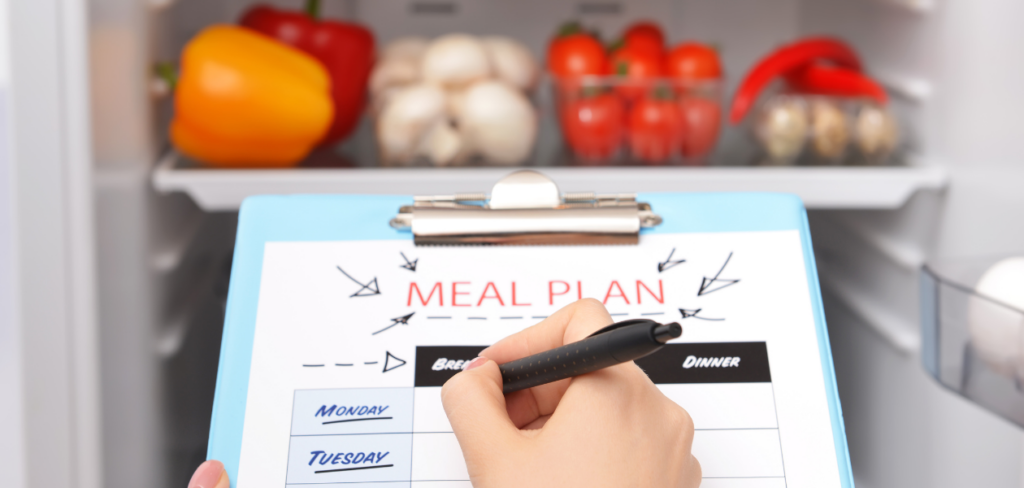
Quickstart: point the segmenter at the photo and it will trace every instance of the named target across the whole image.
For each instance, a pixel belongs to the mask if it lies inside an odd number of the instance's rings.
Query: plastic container
[[[562,137],[574,163],[584,165],[641,164],[657,165],[677,164],[704,165],[717,144],[722,122],[722,81],[690,82],[661,78],[642,82],[617,76],[558,79],[552,81],[556,113],[562,132]]]
[[[899,124],[890,110],[867,99],[781,93],[767,97],[757,108],[752,118],[751,131],[763,154],[762,164],[775,165],[808,164],[813,165],[839,165],[846,164],[879,165],[886,164],[897,150],[900,140]]]
[[[1019,367],[1024,361],[1024,345],[1011,337],[1024,338],[1024,311],[978,292],[974,286],[999,258],[936,262],[927,264],[922,271],[921,282],[922,362],[926,370],[945,387],[1020,426],[1024,426],[1024,368]]]

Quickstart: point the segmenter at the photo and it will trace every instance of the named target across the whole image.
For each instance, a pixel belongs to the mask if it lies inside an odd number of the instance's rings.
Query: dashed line
[[[428,316],[427,319],[450,319],[453,317],[449,316]]]
[[[322,367],[325,365],[323,364],[304,364],[301,366],[306,367]]]
[[[530,318],[535,319],[545,319],[549,316],[533,316]]]
[[[487,320],[487,318],[485,317],[468,317],[469,320]]]
[[[364,362],[364,365],[371,365],[378,364],[378,361],[372,361],[368,362]]]
[[[629,314],[627,313],[613,313],[609,315],[612,316],[625,316]]]
[[[342,367],[349,366],[353,366],[353,364],[351,363],[335,363],[335,366]]]
[[[501,317],[502,320],[513,319],[523,319],[523,317],[521,316],[512,316],[504,317],[505,316]]]
[[[660,315],[664,315],[664,312],[651,312],[649,313],[641,313],[641,316],[647,316]]]

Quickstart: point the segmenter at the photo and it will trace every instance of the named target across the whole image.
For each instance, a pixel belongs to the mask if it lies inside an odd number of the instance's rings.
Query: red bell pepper
[[[808,94],[829,95],[845,97],[869,97],[884,106],[888,100],[886,91],[874,80],[856,71],[841,67],[820,65],[815,63],[796,70],[786,75],[787,82],[795,91]]]
[[[825,60],[860,72],[861,64],[857,55],[847,44],[835,39],[823,38],[808,38],[780,48],[757,64],[748,74],[736,91],[730,113],[730,121],[734,124],[738,124],[753,105],[761,91],[766,85],[777,77],[816,61]]]
[[[375,59],[375,42],[372,32],[357,24],[319,18],[321,0],[307,0],[306,12],[279,10],[266,5],[257,5],[246,12],[240,21],[241,25],[255,30],[301,50],[311,55],[323,64],[331,77],[331,91],[335,113],[332,125],[322,140],[322,144],[334,143],[348,136],[359,121],[365,104],[367,83]]]

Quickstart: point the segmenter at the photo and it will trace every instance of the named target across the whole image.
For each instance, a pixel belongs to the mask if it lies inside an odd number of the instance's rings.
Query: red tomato
[[[587,33],[574,33],[554,38],[549,45],[547,62],[549,71],[558,77],[562,77],[605,74],[607,69],[607,62],[603,45],[596,39]]]
[[[621,94],[631,100],[642,97],[650,88],[650,82],[663,74],[663,64],[660,55],[644,50],[633,49],[628,47],[623,47],[612,53],[609,63],[613,74],[626,77],[627,83],[616,88]]]
[[[681,43],[670,51],[667,58],[665,72],[672,77],[684,80],[696,80],[719,79],[722,74],[721,64],[717,52],[711,47],[695,42]]]
[[[624,131],[625,107],[620,97],[613,93],[604,93],[588,98],[581,98],[568,102],[561,111],[562,130],[566,140],[578,158],[590,161],[602,161],[614,156],[622,140]]]
[[[664,35],[660,28],[656,23],[648,21],[643,21],[634,23],[628,27],[623,36],[624,45],[640,48],[656,48],[659,53],[664,50]]]
[[[675,152],[682,137],[683,125],[682,115],[676,102],[672,100],[645,98],[635,103],[630,113],[629,120],[629,139],[633,157],[647,162],[666,162]]]
[[[721,110],[719,104],[709,99],[697,97],[687,97],[678,102],[683,127],[682,132],[683,136],[680,145],[681,154],[686,158],[701,158],[711,153],[717,140],[721,122]]]

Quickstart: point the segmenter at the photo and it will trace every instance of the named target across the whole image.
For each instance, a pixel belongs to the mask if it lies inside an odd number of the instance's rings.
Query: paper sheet
[[[838,468],[799,231],[791,231],[658,235],[644,236],[639,246],[467,247],[416,247],[410,241],[270,242],[265,248],[238,478],[239,488],[300,487],[371,488],[470,487],[461,451],[440,403],[440,385],[483,347],[535,323],[573,301],[586,296],[602,301],[616,320],[640,317],[683,324],[684,336],[640,363],[663,391],[692,414],[696,430],[693,452],[702,464],[705,488],[840,487]]]

